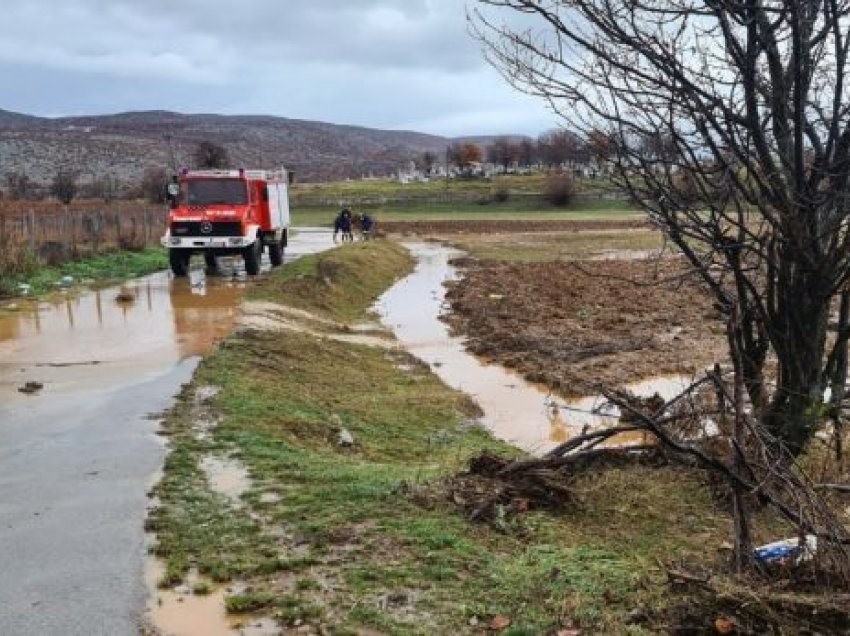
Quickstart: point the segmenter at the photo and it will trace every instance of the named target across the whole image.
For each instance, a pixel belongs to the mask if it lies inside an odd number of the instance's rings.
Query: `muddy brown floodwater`
[[[197,262],[187,280],[174,280],[168,272],[160,272],[114,287],[91,291],[62,293],[47,301],[21,301],[0,312],[0,397],[4,402],[29,399],[16,389],[28,379],[44,383],[43,395],[117,386],[124,382],[135,382],[141,377],[157,374],[184,359],[205,354],[212,345],[230,332],[240,314],[240,304],[249,282],[239,263],[225,262],[220,276],[207,277]],[[287,252],[287,260],[328,247],[329,236],[326,230],[304,230],[299,232]]]
[[[0,319],[0,386],[5,400],[17,397],[15,389],[22,379],[34,379],[45,384],[42,395],[103,387],[137,379],[141,375],[153,373],[188,357],[201,355],[232,328],[245,287],[245,282],[220,280],[208,284],[201,271],[194,271],[192,282],[174,281],[163,271],[123,285],[122,292],[133,294],[133,302],[116,302],[117,290],[112,288],[61,297],[47,302],[26,302]]]
[[[444,283],[457,279],[458,272],[448,261],[463,254],[457,250],[434,243],[412,243],[407,245],[418,262],[414,273],[397,283],[380,298],[376,307],[385,325],[392,329],[406,350],[431,366],[434,372],[447,384],[470,395],[483,410],[482,424],[496,436],[534,454],[542,454],[579,432],[585,426],[600,426],[609,423],[616,414],[609,410],[598,411],[602,404],[601,399],[590,397],[571,400],[553,399],[546,387],[529,383],[517,374],[498,365],[490,364],[466,351],[463,338],[450,335],[448,327],[439,317],[446,311]],[[686,384],[687,378],[680,376],[666,376],[647,380],[626,386],[637,395],[651,395],[657,392],[664,398],[674,397]]]
[[[242,298],[249,284],[238,265],[225,266],[222,276],[206,278],[198,263],[189,280],[173,280],[165,271],[97,291],[76,290],[43,302],[21,301],[0,311],[0,564],[0,634],[137,635],[148,593],[143,576],[146,552],[143,525],[148,491],[163,461],[164,447],[148,414],[166,409],[182,383],[189,380],[198,358],[229,332],[239,317]],[[288,246],[286,261],[333,246],[329,231],[301,229]],[[27,395],[17,390],[28,381],[42,386]],[[221,488],[229,488],[226,471],[221,471]]]

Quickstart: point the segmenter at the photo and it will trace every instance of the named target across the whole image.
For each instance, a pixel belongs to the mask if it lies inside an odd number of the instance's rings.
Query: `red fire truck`
[[[239,255],[243,257],[247,274],[254,275],[259,273],[263,251],[267,248],[272,267],[282,265],[284,249],[287,244],[290,216],[288,192],[291,173],[283,169],[273,171],[240,169],[236,170],[184,170],[179,179],[179,194],[169,214],[168,225],[162,244],[168,248],[171,269],[176,277],[187,276],[192,253],[203,253],[208,268],[217,269],[219,255]]]

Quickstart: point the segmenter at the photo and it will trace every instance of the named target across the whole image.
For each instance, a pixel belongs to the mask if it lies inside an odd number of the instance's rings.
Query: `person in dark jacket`
[[[361,213],[361,219],[360,223],[363,240],[368,240],[372,235],[372,230],[374,226],[374,221],[372,217],[366,212]]]
[[[352,212],[348,207],[342,209],[335,219],[334,224],[334,232],[333,239],[336,243],[337,235],[341,233],[341,238],[342,242],[353,241],[352,226]]]

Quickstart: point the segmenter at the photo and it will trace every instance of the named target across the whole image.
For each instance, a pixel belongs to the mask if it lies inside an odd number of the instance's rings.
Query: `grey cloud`
[[[127,109],[163,108],[199,112],[254,112],[384,127],[410,127],[438,133],[536,132],[553,122],[542,105],[517,95],[484,62],[477,43],[467,36],[463,0],[314,0],[310,1],[246,0],[238,3],[215,0],[20,0],[5,9],[0,29],[0,77],[13,89],[0,106],[39,114],[109,112]]]

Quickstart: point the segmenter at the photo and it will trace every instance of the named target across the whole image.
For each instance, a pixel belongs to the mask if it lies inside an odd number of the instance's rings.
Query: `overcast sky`
[[[44,116],[95,114],[152,109],[233,114],[265,114],[394,129],[407,129],[446,135],[514,133],[538,134],[556,123],[541,102],[517,93],[484,61],[479,44],[468,35],[463,0],[4,0],[0,32],[0,81],[4,87],[0,108]]]

